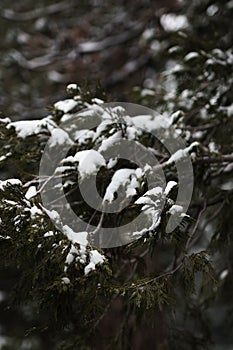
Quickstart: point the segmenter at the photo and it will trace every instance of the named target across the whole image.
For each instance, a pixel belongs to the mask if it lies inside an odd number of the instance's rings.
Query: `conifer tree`
[[[23,328],[17,325],[13,334],[10,324],[4,323],[4,331],[7,336],[2,349],[78,349],[144,349],[182,349],[229,348],[232,343],[232,295],[232,172],[233,168],[232,139],[233,128],[232,85],[233,54],[232,49],[232,1],[206,1],[183,4],[179,13],[163,13],[159,18],[161,29],[142,35],[148,46],[156,43],[159,49],[160,69],[155,78],[156,84],[146,88],[136,87],[129,94],[129,101],[151,108],[165,117],[166,124],[159,123],[156,115],[136,119],[127,117],[126,111],[118,104],[104,104],[106,96],[98,90],[94,92],[71,83],[67,88],[67,99],[55,103],[48,116],[43,119],[13,122],[5,115],[0,120],[0,167],[4,178],[0,183],[0,216],[1,220],[0,251],[1,264],[5,267],[3,278],[7,286],[7,273],[15,276],[10,298],[2,301],[3,314],[7,317],[11,309],[22,319]],[[151,170],[151,166],[139,166],[123,159],[107,159],[104,154],[108,148],[124,141],[133,141],[139,148],[153,153],[166,179],[166,186],[161,186],[160,174],[152,187],[148,188],[147,177]],[[193,198],[186,213],[183,203],[176,203],[180,185],[177,164],[182,163],[185,157],[191,159],[194,176]],[[128,206],[114,214],[109,213],[102,215],[101,210],[93,210],[83,197],[78,184],[92,192],[92,176],[96,181],[97,190],[104,204],[119,199],[119,208],[125,198],[130,198]],[[57,196],[48,208],[44,203],[44,198],[53,198],[62,189],[70,209],[88,225],[85,230],[62,221],[67,209]],[[97,232],[100,227],[114,229],[132,221],[141,215],[133,231],[123,233],[114,244]],[[161,129],[161,134],[184,139],[187,144],[172,154],[152,134],[154,129]],[[44,164],[54,164],[54,155],[59,159],[60,146],[67,145],[68,150],[53,170],[54,174],[43,178],[40,171],[41,159],[46,158]],[[167,225],[171,218],[178,223],[173,231],[167,232]],[[76,120],[85,132],[79,132],[75,123],[74,134],[70,122]],[[85,130],[85,126],[94,115],[95,125]],[[92,225],[98,229],[94,233],[87,230]],[[44,151],[49,141],[51,153]],[[123,194],[123,198],[117,198],[117,193]],[[64,125],[71,127],[68,133]]]

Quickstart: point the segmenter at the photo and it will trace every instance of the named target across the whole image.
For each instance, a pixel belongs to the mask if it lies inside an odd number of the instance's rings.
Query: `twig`
[[[192,232],[191,233],[186,243],[185,250],[186,248],[186,252],[190,247],[192,242],[192,246],[196,241],[194,237],[196,231],[200,222],[200,221],[202,214],[205,212],[207,205],[205,200],[204,205],[201,211],[199,212],[198,217],[196,221],[195,225]]]
[[[125,43],[128,41],[133,39],[140,35],[144,27],[140,24],[136,24],[132,29],[113,36],[110,36],[102,40],[94,42],[86,42],[79,44],[76,50],[77,54],[87,54],[94,53],[102,51],[111,47],[117,46]]]
[[[128,76],[136,72],[147,64],[150,59],[150,56],[144,54],[136,59],[128,62],[117,72],[115,72],[115,74],[110,80],[107,84],[107,87],[111,87],[111,86],[119,83],[124,81]]]
[[[229,162],[233,162],[233,154],[228,154],[226,155],[220,155],[215,157],[209,156],[199,157],[195,159],[195,163],[218,163]]]
[[[174,274],[176,272],[182,267],[184,258],[183,256],[182,260],[179,265],[175,266],[177,267],[173,269],[164,273],[165,274],[160,275],[148,280],[141,283],[137,283],[136,285],[136,283],[128,287],[128,289],[131,289],[137,287],[135,288],[139,288],[151,283],[152,283],[157,280],[164,277]]]
[[[233,154],[229,154],[225,155],[221,155],[214,157],[208,156],[198,157],[192,162],[197,163],[202,163],[215,164],[229,162],[233,162]],[[166,162],[154,166],[153,169],[155,170],[159,169],[163,169],[168,166],[174,164],[167,161],[164,161]],[[179,159],[182,160],[186,158],[184,158]]]
[[[206,227],[211,220],[212,222],[212,218],[213,220],[220,212],[224,206],[225,204],[225,202],[222,202],[220,206],[218,208],[208,219],[205,223],[204,227],[203,228],[204,231]]]
[[[67,1],[65,0],[58,3],[43,7],[21,13],[22,12],[16,12],[10,9],[0,9],[0,16],[8,20],[19,21],[28,21],[41,17],[50,15],[67,10],[76,5],[78,3],[74,0]]]
[[[114,36],[110,36],[102,40],[85,42],[80,44],[74,49],[70,50],[65,50],[59,53],[58,49],[51,53],[47,54],[27,60],[21,53],[15,50],[11,52],[11,55],[19,65],[25,69],[32,70],[38,70],[42,68],[46,67],[59,61],[69,60],[72,55],[73,59],[81,55],[97,53],[115,46],[122,45],[138,36],[142,32],[143,28],[141,25],[136,25],[130,32],[129,30]],[[130,62],[122,68],[129,68],[133,74],[135,70],[139,69],[142,64],[144,65],[147,61],[143,55],[139,60]],[[121,72],[120,77],[116,78],[121,80],[125,72]]]
[[[219,123],[211,123],[202,125],[192,126],[186,125],[185,128],[187,130],[192,130],[192,131],[194,130],[203,131],[217,127],[222,124],[220,123],[222,122],[217,122]]]
[[[215,205],[223,201],[225,196],[221,193],[219,196],[219,194],[214,197],[205,203],[207,207]],[[190,206],[191,208],[194,207],[192,208],[203,206],[204,202],[203,200],[199,200],[201,201],[196,201],[191,204]],[[232,189],[231,191],[230,189],[228,192],[229,195],[233,193]]]

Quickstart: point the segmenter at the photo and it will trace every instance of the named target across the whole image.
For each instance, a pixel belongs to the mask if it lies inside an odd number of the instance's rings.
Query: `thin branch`
[[[112,303],[117,297],[119,295],[115,294],[106,306],[103,312],[100,316],[96,321],[92,329],[95,330],[96,328],[102,320],[107,313]]]
[[[228,154],[226,155],[219,155],[214,157],[208,156],[198,157],[192,162],[196,163],[194,164],[199,163],[216,164],[230,162],[230,163],[233,162],[233,154]],[[153,167],[154,170],[160,169],[164,169],[164,168],[173,164],[167,161],[164,162]],[[181,158],[182,161],[185,158]]]
[[[217,209],[206,221],[203,228],[202,227],[202,231],[199,233],[203,234],[201,233],[204,232],[208,224],[215,218],[216,218],[223,208],[225,204],[224,200],[219,207]],[[194,243],[195,244],[199,237],[198,236]]]
[[[128,289],[137,288],[139,288],[151,283],[152,283],[157,280],[167,276],[172,275],[175,273],[182,267],[184,258],[183,256],[182,260],[179,265],[175,266],[177,267],[173,269],[168,271],[161,275],[160,275],[148,280],[141,283],[136,283],[129,286]]]
[[[109,87],[122,82],[130,75],[136,72],[142,68],[147,64],[150,59],[150,56],[144,54],[136,59],[128,62],[124,65],[123,66],[120,70],[116,72],[107,84],[107,87]]]
[[[222,122],[217,122],[219,123],[211,123],[202,125],[192,126],[186,125],[185,128],[186,130],[190,130],[195,131],[193,130],[203,131],[217,127],[222,124],[220,123]]]
[[[42,56],[37,57],[27,60],[24,55],[19,52],[15,50],[12,50],[11,55],[19,65],[25,69],[32,70],[39,70],[57,62],[67,60],[78,58],[80,55],[97,53],[103,51],[112,47],[124,44],[140,35],[143,29],[142,25],[138,25],[129,30],[124,32],[117,35],[110,36],[102,40],[96,41],[92,41],[81,43],[75,48],[71,50],[65,50],[61,52],[57,49],[53,53],[49,53]],[[126,68],[132,73],[146,63],[147,59],[146,60],[144,56],[139,59],[128,63],[123,67],[121,72],[120,77],[115,77],[117,81],[122,78],[125,73]]]
[[[76,5],[78,3],[74,0],[67,1],[65,0],[58,3],[43,7],[32,10],[25,12],[16,12],[10,9],[0,9],[0,16],[5,19],[15,21],[28,21],[42,17],[55,14],[56,13],[64,11]]]
[[[186,248],[186,252],[196,241],[194,237],[194,236],[199,225],[202,214],[206,211],[207,204],[205,200],[204,205],[201,211],[199,212],[198,217],[196,221],[195,225],[192,232],[191,233],[186,243],[185,250]]]
[[[195,159],[195,163],[209,163],[207,164],[214,163],[212,164],[216,163],[231,162],[233,162],[233,154],[228,154],[226,155],[219,155],[214,157],[210,156],[199,157]]]
[[[109,48],[123,44],[139,36],[143,30],[144,27],[140,24],[136,24],[133,28],[129,29],[128,30],[116,35],[107,37],[102,40],[98,41],[92,41],[88,42],[80,43],[75,51],[79,54],[87,54],[99,52]]]
[[[218,194],[214,197],[209,200],[207,200],[206,205],[207,207],[215,205],[219,203],[223,202],[226,196],[224,193],[220,193],[220,195]],[[201,200],[193,202],[190,206],[192,208],[198,207],[202,207],[205,201],[204,200]],[[233,192],[232,190],[228,190],[228,195],[231,195]]]

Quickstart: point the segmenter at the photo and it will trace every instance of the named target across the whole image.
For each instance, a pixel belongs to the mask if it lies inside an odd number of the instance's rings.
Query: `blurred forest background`
[[[137,85],[151,88],[155,83],[155,77],[164,66],[165,60],[166,45],[161,46],[156,38],[163,29],[159,17],[168,10],[178,11],[182,4],[173,0],[149,1],[113,1],[93,0],[43,1],[39,0],[35,3],[30,0],[10,1],[1,0],[0,11],[0,29],[1,33],[0,56],[1,69],[0,74],[1,83],[0,88],[0,110],[16,119],[28,119],[41,117],[47,114],[47,107],[64,96],[64,86],[71,82],[94,87],[99,84],[108,93],[109,99],[121,101],[126,100],[131,88]]]
[[[233,1],[214,0],[137,0],[133,1],[75,0],[60,1],[44,0],[1,0],[0,9],[0,110],[3,116],[10,116],[12,120],[37,119],[46,116],[54,103],[66,96],[65,89],[67,84],[74,83],[95,91],[98,98],[106,94],[108,101],[124,101],[142,103],[163,112],[164,95],[167,99],[167,109],[169,95],[174,89],[174,81],[168,78],[164,84],[164,71],[166,75],[179,64],[179,57],[184,57],[188,52],[205,50],[209,52],[218,47],[226,51],[232,47],[233,39],[232,21],[233,15]],[[46,332],[41,332],[40,339],[41,347],[22,339],[32,323],[39,327],[42,321],[39,316],[33,315],[25,306],[8,309],[8,296],[18,278],[17,271],[3,267],[0,262],[0,335],[0,350],[8,337],[14,336],[14,341],[3,348],[8,350],[47,349],[49,345]],[[233,349],[231,332],[232,323],[224,326],[225,318],[232,321],[232,312],[228,312],[228,303],[224,304],[224,299],[232,303],[231,289],[233,283],[228,281],[228,285],[217,304],[222,311],[217,308],[210,309],[209,315],[218,350]],[[185,91],[196,77],[191,70],[179,82],[181,91]],[[138,350],[148,346],[143,341],[143,331],[134,340]],[[232,97],[229,86],[221,101],[223,105],[229,106]],[[177,106],[188,107],[189,96],[182,94],[183,101],[177,97]],[[192,328],[188,334],[191,340],[189,349],[203,349],[202,344],[192,344]],[[227,212],[228,231],[232,233],[230,212]],[[158,339],[164,336],[161,324],[158,333],[154,333]],[[229,149],[231,133],[228,129],[227,153]],[[197,69],[205,60],[193,64],[193,69]],[[205,97],[198,95],[199,101],[204,104]],[[208,324],[200,320],[199,327]],[[228,258],[232,269],[232,257]],[[214,80],[209,83],[216,87]],[[184,33],[186,29],[189,33],[189,37]],[[210,96],[213,90],[207,89]],[[197,309],[196,318],[200,318]],[[223,79],[228,80],[226,73]],[[174,338],[180,336],[174,333]],[[195,83],[193,89],[195,97]],[[175,54],[175,59],[171,58]]]

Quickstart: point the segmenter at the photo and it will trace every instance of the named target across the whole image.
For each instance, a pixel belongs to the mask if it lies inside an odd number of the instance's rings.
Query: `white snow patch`
[[[135,232],[134,235],[141,235],[147,231],[153,230],[157,228],[160,223],[161,219],[160,214],[164,203],[163,188],[159,186],[154,187],[156,188],[151,189],[148,191],[141,197],[136,200],[135,204],[143,204],[142,210],[145,215],[147,215],[147,216],[151,223],[149,228],[146,228],[138,232]]]
[[[122,133],[123,132],[119,131],[115,133],[106,139],[103,140],[101,144],[101,145],[98,150],[99,152],[103,152],[107,150],[107,149],[111,147],[116,143],[122,139]]]
[[[62,174],[67,171],[71,171],[75,170],[75,167],[73,166],[60,166],[55,169],[55,174]]]
[[[161,196],[163,192],[163,191],[162,187],[158,186],[155,187],[147,191],[143,196]]]
[[[162,187],[158,186],[156,186],[156,187],[149,190],[141,197],[136,200],[135,203],[136,204],[143,204],[142,210],[148,212],[146,213],[152,212],[154,213],[155,212],[155,208],[157,208],[161,205],[163,198],[163,191]],[[156,216],[157,214],[157,209],[156,210]]]
[[[65,122],[69,120],[74,117],[73,114],[69,113],[65,113],[65,115],[64,113],[61,119],[61,122]]]
[[[226,111],[226,112],[228,116],[228,117],[232,117],[233,115],[233,104],[230,104],[232,105],[221,107],[220,106],[220,110]]]
[[[14,206],[17,206],[19,204],[16,202],[11,200],[3,199],[5,203],[7,203]]]
[[[217,5],[213,4],[214,5],[210,5],[207,9],[206,12],[208,16],[213,16],[217,13],[219,9]]]
[[[11,239],[11,237],[9,236],[4,236],[0,235],[0,239],[6,239],[4,240]]]
[[[95,132],[92,130],[87,129],[83,129],[81,130],[77,130],[74,135],[74,139],[78,141],[79,144],[83,144],[87,143],[88,138],[89,139],[93,139],[94,135],[95,137]]]
[[[135,203],[136,204],[152,205],[154,205],[154,201],[150,198],[146,196],[141,196],[143,197],[138,198]]]
[[[56,102],[54,105],[55,108],[64,112],[64,113],[68,113],[70,111],[75,107],[77,106],[77,102],[72,99],[67,99],[65,100]]]
[[[3,123],[7,124],[11,122],[11,119],[7,117],[3,118],[0,118],[0,122]]]
[[[164,194],[167,195],[169,194],[173,187],[177,185],[177,182],[173,181],[169,181],[167,185],[166,186],[165,191],[164,189]]]
[[[134,126],[127,126],[126,133],[127,131],[127,136],[128,140],[134,140],[139,136],[142,134],[142,130],[140,129],[138,129]]]
[[[79,44],[79,48],[81,51],[82,52],[86,53],[98,51],[102,48],[102,46],[101,42],[92,42],[88,41],[90,42],[84,42]]]
[[[45,127],[50,133],[56,126],[56,124],[48,117],[45,118],[40,120],[26,120],[22,121],[12,122],[7,125],[8,130],[12,127],[14,127],[18,137],[22,138],[26,138],[28,136],[39,134]]]
[[[58,223],[60,223],[61,219],[60,220],[60,216],[57,211],[53,210],[49,210],[44,207],[41,206],[45,212],[53,222]]]
[[[95,104],[99,105],[104,103],[104,101],[98,98],[94,98],[90,101],[92,101],[92,103],[97,103]]]
[[[224,173],[232,172],[233,170],[233,163],[230,163],[227,165],[226,166],[224,169]]]
[[[174,32],[187,28],[189,24],[188,21],[187,17],[183,15],[177,15],[173,13],[169,13],[161,16],[160,21],[161,24],[165,31],[172,32]]]
[[[134,176],[133,175],[129,184],[126,189],[126,196],[127,198],[131,196],[131,197],[137,194],[137,193],[136,189],[139,188],[139,184],[138,179]]]
[[[161,128],[167,128],[169,127],[171,123],[169,119],[163,116],[155,115],[138,115],[140,116],[133,117],[132,120],[133,124],[137,127],[150,132],[153,130],[155,130]]]
[[[62,278],[61,279],[64,284],[70,284],[70,279],[68,277],[64,277]]]
[[[155,29],[153,28],[147,28],[142,34],[142,38],[145,40],[150,40],[152,37],[153,39],[153,37],[155,33]]]
[[[35,186],[30,186],[27,191],[25,195],[26,199],[28,199],[28,200],[32,198],[37,195],[37,190]]]
[[[67,88],[67,89],[71,90],[75,90],[78,89],[78,85],[74,83],[72,83],[68,85]]]
[[[5,160],[7,157],[5,156],[1,156],[0,158],[0,162]]]
[[[169,73],[171,74],[174,73],[172,74],[179,72],[183,70],[184,68],[182,64],[177,63],[173,68],[171,68]]]
[[[147,88],[144,88],[141,92],[141,96],[143,97],[148,96],[155,96],[155,91]]]
[[[87,237],[88,233],[86,232],[74,232],[68,225],[64,225],[63,227],[63,231],[66,235],[69,240],[73,243],[77,243],[81,245],[86,247],[88,243]]]
[[[35,215],[43,215],[43,212],[36,206],[34,206],[31,208],[30,209],[31,218],[33,219],[37,216]]]
[[[71,229],[68,225],[64,225],[63,228],[63,232],[72,243],[71,248],[66,258],[66,264],[70,265],[74,260],[76,255],[76,260],[83,264],[86,262],[86,248],[88,244],[88,240],[87,239],[88,233],[86,232],[76,232]],[[80,247],[79,246],[79,250],[73,245],[76,243],[78,243]],[[65,267],[65,272],[67,268],[68,267]]]
[[[227,181],[220,185],[220,187],[222,190],[231,191],[233,188],[233,179],[232,181],[231,179]]]
[[[108,162],[107,167],[109,169],[113,168],[117,163],[118,162],[117,158],[110,158]]]
[[[211,141],[208,146],[208,147],[211,153],[212,152],[215,153],[213,152],[218,152],[218,150],[217,146],[215,142]]]
[[[226,5],[226,6],[228,9],[232,9],[233,7],[233,0],[230,0]]]
[[[72,244],[71,248],[68,254],[67,253],[65,264],[69,265],[74,261],[75,257],[76,254],[78,257],[79,253],[79,252],[76,247]],[[65,271],[68,269],[65,267],[64,271]]]
[[[18,185],[22,186],[22,182],[18,179],[11,178],[13,179],[9,179],[2,181],[0,179],[0,190],[4,190],[4,187],[8,185],[9,184],[14,185]]]
[[[176,162],[188,156],[189,151],[191,151],[193,147],[197,146],[200,144],[196,141],[194,142],[189,146],[183,149],[181,149],[177,151],[170,157],[166,163],[167,164],[172,164],[170,163]]]
[[[224,280],[227,276],[229,273],[228,269],[226,269],[222,271],[219,277],[221,279],[219,280]]]
[[[85,267],[84,272],[86,276],[90,271],[94,270],[97,264],[99,263],[103,263],[105,259],[103,255],[101,255],[97,250],[94,250],[90,251],[90,260],[89,264]]]
[[[184,61],[186,61],[186,62],[192,59],[199,57],[199,56],[198,52],[190,52],[184,57]]]
[[[182,206],[178,205],[174,205],[169,209],[168,213],[170,213],[172,215],[176,215],[176,214],[180,215],[182,214],[184,209],[183,208]]]
[[[98,151],[92,150],[85,150],[83,151],[77,152],[74,156],[70,156],[64,159],[63,162],[67,161],[72,162],[78,162],[78,170],[81,177],[82,178],[97,172],[101,167],[106,165],[106,163],[104,158]]]
[[[106,130],[108,126],[112,124],[112,119],[106,119],[104,120],[100,123],[96,129],[95,135],[93,139],[93,141],[97,140],[100,135]]]
[[[180,46],[174,45],[176,46],[173,46],[168,49],[168,53],[171,54],[177,52],[181,51],[180,50]]]
[[[153,40],[150,45],[150,49],[157,52],[162,48],[165,46],[162,44],[161,43],[159,40]]]
[[[130,169],[124,168],[126,169],[120,169],[115,172],[108,187],[107,188],[104,196],[103,201],[107,201],[111,203],[114,199],[114,195],[121,186],[125,186],[126,184],[130,184],[131,182],[130,176],[136,173],[134,169]],[[131,185],[131,189],[127,196],[129,196],[132,191],[132,187]],[[139,186],[136,184],[135,182],[135,186]]]
[[[59,128],[56,128],[52,130],[50,139],[49,140],[49,146],[54,147],[58,145],[73,145],[74,142],[71,140],[68,134],[68,133],[63,130]]]
[[[53,231],[49,231],[45,233],[44,236],[45,237],[49,237],[54,236],[54,235]]]

